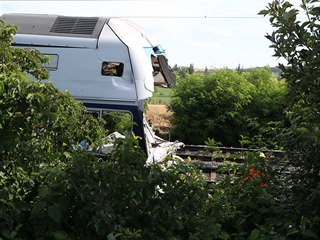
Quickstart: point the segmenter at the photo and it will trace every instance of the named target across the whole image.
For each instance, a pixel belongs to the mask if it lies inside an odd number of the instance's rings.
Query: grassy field
[[[155,87],[155,91],[152,98],[151,98],[149,103],[152,104],[162,104],[167,105],[169,104],[171,100],[171,96],[172,88]]]
[[[172,116],[172,112],[168,111],[167,106],[170,105],[172,88],[155,87],[155,91],[153,95],[153,96],[148,103],[148,107],[146,113],[146,119],[151,121],[153,129],[155,130],[157,135],[165,139],[167,139],[167,135],[169,134],[171,127],[171,125],[170,120]]]
[[[157,132],[161,134],[165,134],[169,132],[171,128],[170,120],[172,115],[172,112],[168,111],[167,107],[166,105],[154,104],[149,104],[146,113],[146,119],[151,121],[152,125],[152,126]]]

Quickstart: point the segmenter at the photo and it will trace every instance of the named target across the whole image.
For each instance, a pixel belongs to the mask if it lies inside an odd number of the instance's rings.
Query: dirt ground
[[[172,115],[172,112],[168,111],[166,105],[161,105],[155,104],[157,105],[149,104],[146,113],[146,118],[148,122],[150,120],[152,124],[152,127],[160,133],[163,134],[168,133],[171,127],[170,120],[170,119]]]

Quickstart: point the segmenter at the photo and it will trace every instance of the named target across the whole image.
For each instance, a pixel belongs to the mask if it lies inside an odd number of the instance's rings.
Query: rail
[[[245,163],[246,153],[251,152],[264,153],[265,159],[281,172],[286,174],[293,170],[289,163],[287,158],[285,157],[286,151],[276,150],[254,149],[231,147],[210,146],[204,145],[184,145],[182,148],[178,149],[175,155],[185,160],[188,160],[185,164],[190,164],[196,167],[202,171],[207,177],[207,182],[215,182],[227,175],[231,174],[231,171],[228,171],[228,166],[238,169],[240,168],[241,164]],[[102,153],[90,152],[100,159],[107,160],[107,155]]]
[[[277,163],[277,167],[282,169],[286,169],[288,165],[285,160],[285,151],[277,150],[254,149],[231,147],[210,146],[204,145],[185,145],[183,148],[179,149],[176,153],[177,156],[185,160],[189,159],[189,163],[195,166],[208,176],[208,182],[213,182],[230,173],[230,171],[226,170],[222,171],[221,169],[229,169],[225,167],[231,165],[235,168],[239,168],[241,164],[245,163],[245,157],[246,153],[251,152],[263,153],[266,160],[273,163]]]
[[[268,157],[284,156],[285,152],[286,151],[276,150],[253,149],[246,148],[228,147],[211,146],[203,145],[186,145],[177,151],[176,155],[184,159],[188,158],[186,157],[196,158],[203,161],[211,161],[213,160],[219,162],[223,161],[229,158],[233,158],[237,162],[241,162],[244,160],[241,157],[235,158],[237,155],[241,156],[241,153],[250,152],[259,152],[264,153]]]

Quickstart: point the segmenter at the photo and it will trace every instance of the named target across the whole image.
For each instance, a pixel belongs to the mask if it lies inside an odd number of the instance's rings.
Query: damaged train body
[[[169,66],[164,51],[147,36],[143,30],[128,20],[104,17],[78,17],[42,14],[2,14],[1,19],[7,24],[12,24],[18,27],[17,33],[14,37],[14,46],[18,48],[34,48],[50,58],[50,62],[45,66],[49,72],[49,78],[60,91],[69,91],[73,97],[83,102],[89,112],[99,117],[110,115],[115,116],[120,113],[126,114],[134,123],[132,131],[141,138],[140,145],[150,156],[152,147],[157,141],[154,135],[148,138],[150,129],[146,127],[146,123],[144,119],[144,102],[153,95],[154,87],[154,76],[160,73],[168,86],[175,85],[176,79]]]

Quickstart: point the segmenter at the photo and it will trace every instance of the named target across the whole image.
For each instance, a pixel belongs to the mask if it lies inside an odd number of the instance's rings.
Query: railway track
[[[278,169],[283,173],[288,173],[292,170],[288,161],[285,157],[285,152],[278,150],[271,150],[251,149],[245,148],[223,147],[216,147],[204,145],[184,145],[182,148],[178,149],[175,155],[185,160],[187,160],[185,164],[190,164],[196,167],[202,171],[207,177],[207,182],[214,182],[218,181],[223,178],[227,175],[233,174],[235,169],[239,169],[241,165],[246,162],[246,155],[250,152],[262,153],[265,155],[265,159]],[[96,157],[106,160],[106,154],[93,152]]]
[[[225,147],[221,147],[202,145],[186,145],[177,151],[176,155],[186,160],[188,157],[203,161],[215,161],[219,162],[227,160],[233,160],[236,162],[243,162],[243,153],[252,152],[264,153],[268,158],[273,158],[283,156],[286,152],[279,150],[267,150],[255,149],[241,148]]]
[[[231,172],[227,170],[231,168],[235,169],[239,168],[241,164],[245,162],[246,155],[250,152],[263,153],[267,161],[275,163],[275,162],[279,163],[285,155],[285,151],[275,150],[270,150],[252,149],[244,148],[222,147],[215,147],[203,145],[186,145],[177,151],[176,155],[186,160],[191,164],[202,170],[202,172],[206,174],[209,182],[213,182],[219,180],[227,174],[231,174]]]

